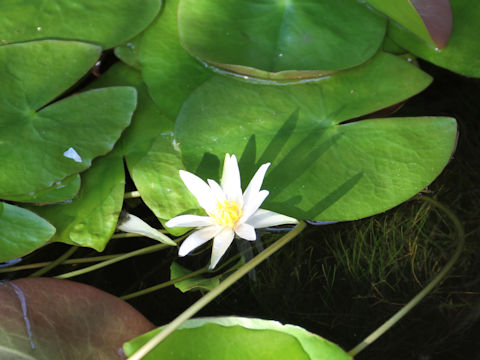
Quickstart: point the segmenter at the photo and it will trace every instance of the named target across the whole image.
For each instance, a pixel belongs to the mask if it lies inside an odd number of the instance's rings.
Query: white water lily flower
[[[242,195],[240,175],[237,160],[235,155],[226,154],[221,181],[221,185],[211,179],[207,180],[208,184],[194,174],[181,170],[179,172],[181,178],[190,192],[197,198],[199,204],[209,216],[185,215],[180,215],[168,221],[165,225],[169,227],[197,227],[198,229],[184,240],[179,249],[179,256],[185,256],[196,248],[213,238],[212,256],[209,268],[213,269],[227,250],[234,238],[235,234],[239,237],[251,241],[256,240],[255,228],[261,228],[283,224],[294,224],[299,223],[296,219],[270,211],[259,208],[269,193],[267,190],[260,190],[266,172],[271,163],[263,164],[257,171]]]

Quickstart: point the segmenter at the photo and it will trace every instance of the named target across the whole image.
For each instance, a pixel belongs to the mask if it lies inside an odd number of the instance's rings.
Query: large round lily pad
[[[450,118],[404,118],[374,119],[343,123],[350,120],[402,101],[420,91],[430,83],[430,77],[400,58],[381,53],[367,65],[321,80],[285,86],[266,85],[244,82],[220,76],[210,79],[194,91],[184,104],[176,121],[176,133],[185,166],[202,177],[218,178],[220,161],[226,153],[235,153],[240,159],[240,169],[245,184],[259,165],[266,162],[272,163],[264,182],[264,188],[271,192],[263,207],[297,218],[328,221],[357,219],[384,211],[408,199],[435,179],[449,160],[454,148],[456,136],[456,121]]]
[[[271,72],[294,71],[289,77],[302,77],[295,70],[307,71],[309,76],[321,73],[349,68],[363,63],[374,55],[382,43],[386,27],[386,20],[356,0],[328,0],[318,1],[292,0],[286,1],[271,0],[259,2],[255,0],[242,1],[236,0],[182,0],[179,5],[178,16],[180,38],[184,47],[194,56],[241,73],[251,73],[262,76],[255,69]]]

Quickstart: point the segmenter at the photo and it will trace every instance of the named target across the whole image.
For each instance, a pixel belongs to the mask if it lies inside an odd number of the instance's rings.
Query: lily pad
[[[398,23],[425,41],[437,47],[442,48],[446,46],[452,29],[452,14],[449,0],[418,0],[414,1],[408,0],[367,0],[368,3],[378,10],[385,14]]]
[[[195,0],[181,0],[178,11],[179,34],[183,45],[193,56],[233,71],[258,76],[273,76],[255,71],[257,69],[268,72],[294,71],[284,77],[303,77],[299,71],[307,71],[307,77],[315,77],[322,73],[346,69],[363,63],[374,55],[382,43],[386,28],[386,22],[383,17],[372,11],[359,1],[349,0],[344,1],[326,0],[316,2],[300,0],[280,1],[272,0],[259,2],[255,0],[242,1],[234,0],[206,0],[199,2]]]
[[[118,45],[140,33],[155,18],[162,5],[162,0],[139,0],[135,1],[121,0],[98,1],[94,0],[43,0],[39,3],[28,0],[2,0],[0,4],[0,11],[2,15],[0,19],[0,44],[4,44],[50,38],[70,40],[77,40],[95,43],[100,45],[104,48],[109,48]]]
[[[68,200],[73,198],[78,192],[80,188],[81,183],[80,174],[75,174],[56,182],[53,186],[44,190],[37,192],[28,194],[24,194],[16,196],[9,196],[10,200],[21,202],[32,202],[40,205],[43,204],[54,203]]]
[[[131,306],[116,297],[87,285],[70,281],[48,278],[30,278],[1,283],[0,288],[0,315],[2,319],[0,326],[0,358],[7,359],[50,360],[125,359],[121,346],[127,340],[152,329],[153,325]]]
[[[219,164],[225,153],[235,153],[240,159],[240,169],[245,183],[261,163],[271,162],[272,166],[267,173],[263,187],[271,192],[262,207],[297,218],[327,221],[352,220],[372,215],[387,210],[406,200],[422,189],[437,177],[450,158],[453,151],[456,137],[456,121],[450,118],[404,118],[374,119],[344,123],[350,120],[402,101],[425,88],[431,81],[430,77],[406,61],[388,54],[380,53],[366,65],[321,80],[286,86],[264,85],[217,76],[209,80],[194,91],[184,104],[176,122],[175,132],[185,166],[203,178],[218,179]]]
[[[114,232],[123,202],[125,179],[122,157],[115,151],[105,157],[96,159],[90,169],[82,174],[82,184],[79,194],[73,200],[63,203],[32,208],[37,213],[55,225],[57,231],[52,240],[76,245],[90,247],[102,252]]]
[[[389,34],[393,40],[413,54],[434,64],[466,76],[480,77],[480,50],[478,33],[480,33],[480,2],[467,0],[450,0],[453,14],[453,28],[450,38],[446,47],[442,49],[438,47],[430,45],[398,24],[392,22],[389,27]]]
[[[299,359],[314,360],[320,359],[339,360],[348,360],[352,358],[338,346],[319,336],[311,333],[302,328],[291,325],[284,325],[278,322],[250,318],[230,317],[205,318],[193,319],[186,322],[149,353],[143,359],[158,359],[167,358],[174,353],[177,360],[204,359],[210,359],[221,358],[227,360]],[[124,346],[125,353],[130,357],[142,345],[162,329],[161,328],[150,332],[128,342]]]
[[[28,210],[6,203],[0,202],[0,262],[2,262],[23,256],[44,245],[55,233],[55,228],[48,222],[32,212]]]
[[[77,42],[55,41],[39,41],[0,47],[0,65],[6,69],[2,74],[0,89],[0,106],[2,131],[0,135],[0,198],[13,200],[22,194],[34,195],[51,187],[66,177],[87,169],[91,164],[92,159],[111,150],[123,130],[129,123],[136,104],[136,90],[130,87],[115,87],[79,93],[47,106],[52,100],[73,85],[95,61],[101,50],[96,46]]]
[[[216,287],[220,283],[220,279],[223,274],[207,278],[200,275],[195,276],[175,283],[174,286],[182,292],[184,293],[188,291],[195,290],[211,290]],[[191,271],[185,268],[179,264],[175,262],[173,262],[170,268],[170,279],[173,280],[182,277],[186,276],[192,273]]]
[[[142,77],[153,99],[164,114],[170,118],[175,119],[184,101],[193,90],[204,81],[212,76],[212,72],[190,55],[180,44],[178,35],[177,14],[178,0],[167,0],[161,14],[155,21],[143,34],[139,52],[139,59],[141,66]]]
[[[177,214],[189,210],[195,209],[197,205],[195,198],[189,193],[181,180],[177,175],[179,170],[184,168],[179,150],[174,141],[173,126],[173,121],[162,113],[157,106],[151,99],[139,73],[123,64],[116,64],[97,81],[92,86],[131,85],[138,89],[139,105],[133,117],[131,125],[126,130],[119,142],[122,154],[124,154],[130,174],[142,198],[147,205],[161,221],[165,221],[173,217]],[[186,229],[181,231],[170,229],[176,235],[184,233]]]

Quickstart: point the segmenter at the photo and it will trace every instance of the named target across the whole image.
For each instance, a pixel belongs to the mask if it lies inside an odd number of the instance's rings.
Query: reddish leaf
[[[433,41],[439,48],[443,48],[446,46],[452,30],[452,12],[449,0],[411,0],[412,4],[422,19]]]
[[[30,278],[1,283],[0,288],[0,334],[0,359],[53,359],[57,360],[96,359],[122,359],[126,358],[121,349],[123,342],[154,328],[153,324],[125,302],[109,294],[90,286],[70,281],[48,278]]]

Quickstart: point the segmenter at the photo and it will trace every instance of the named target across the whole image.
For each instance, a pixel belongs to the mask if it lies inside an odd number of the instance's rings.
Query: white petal
[[[189,172],[180,169],[179,173],[182,180],[190,192],[196,197],[198,202],[201,207],[205,209],[207,213],[213,212],[216,208],[216,202],[211,190],[209,186],[201,179],[197,176]]]
[[[165,223],[165,227],[201,227],[211,225],[213,225],[213,219],[208,216],[188,215],[181,215],[171,219]]]
[[[226,199],[225,192],[224,194],[223,190],[219,184],[213,180],[209,179],[208,178],[208,183],[211,189],[212,193],[215,197],[217,202],[223,203]]]
[[[211,263],[210,261],[209,269],[213,269],[217,264],[221,258],[225,253],[232,242],[234,237],[234,231],[228,228],[224,228],[220,233],[215,236],[214,241],[212,248]]]
[[[260,190],[267,170],[270,165],[270,163],[265,163],[259,168],[251,180],[245,191],[243,195],[244,201],[245,205],[253,199],[251,198],[255,198]]]
[[[258,209],[246,222],[251,225],[255,228],[262,228],[266,227],[279,225],[284,224],[297,224],[298,220],[294,218],[290,217],[274,212],[262,209]]]
[[[235,201],[238,203],[242,201],[242,195],[240,174],[236,157],[233,155],[226,154],[224,163],[222,176],[221,181],[221,185],[224,192],[226,196],[228,201]]]
[[[117,226],[117,230],[118,229],[124,232],[138,234],[157,240],[168,245],[177,246],[177,244],[168,237],[162,233],[152,227],[136,216],[127,213]]]
[[[242,211],[242,216],[239,223],[248,222],[249,217],[254,214],[261,205],[265,199],[269,194],[270,193],[266,190],[262,190],[254,197],[250,198],[249,202],[245,202]]]
[[[185,256],[193,250],[208,241],[216,235],[220,230],[215,226],[209,226],[196,231],[186,238],[182,243],[179,249],[179,256]]]
[[[237,225],[235,229],[235,233],[241,238],[247,240],[252,241],[256,240],[256,233],[254,227],[251,225],[246,223],[242,223],[238,225]]]

